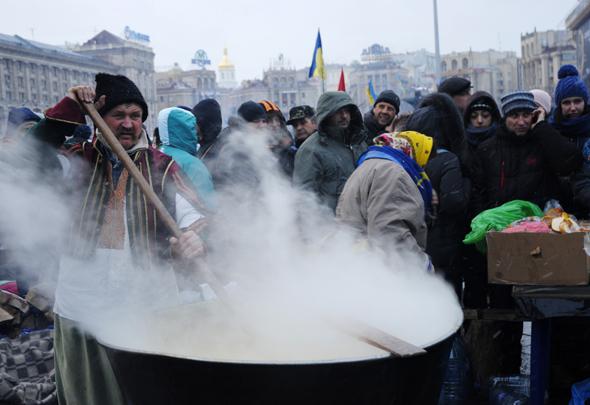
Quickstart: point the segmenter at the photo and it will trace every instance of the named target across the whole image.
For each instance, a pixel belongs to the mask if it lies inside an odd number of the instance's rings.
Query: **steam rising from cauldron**
[[[234,162],[233,169],[240,170],[247,163],[257,179],[253,182],[235,183],[219,192],[219,206],[207,239],[209,246],[208,265],[228,286],[233,313],[229,313],[212,300],[187,306],[175,286],[170,268],[137,271],[130,266],[123,274],[112,275],[125,284],[123,289],[101,290],[101,299],[114,305],[101,306],[103,312],[91,314],[84,322],[91,331],[112,344],[147,351],[156,351],[181,356],[270,361],[311,357],[330,358],[379,354],[379,350],[348,338],[333,327],[331,320],[360,319],[417,345],[426,346],[446,337],[456,329],[461,321],[461,311],[451,288],[440,278],[427,273],[418,259],[397,251],[394,245],[388,253],[368,249],[359,237],[338,224],[329,210],[317,203],[313,195],[294,188],[282,174],[267,145],[267,138],[261,133],[236,132],[231,135],[231,147],[248,155],[248,162]],[[38,238],[50,241],[60,240],[67,231],[67,207],[61,197],[44,184],[14,182],[1,174],[0,191],[5,196],[0,207],[9,219],[2,222],[3,235],[14,234],[27,249],[36,246]],[[205,300],[210,295],[205,285],[199,295]],[[34,213],[51,222],[45,224]],[[31,203],[41,198],[44,204]],[[235,172],[237,179],[244,173]],[[194,289],[193,285],[179,287]]]

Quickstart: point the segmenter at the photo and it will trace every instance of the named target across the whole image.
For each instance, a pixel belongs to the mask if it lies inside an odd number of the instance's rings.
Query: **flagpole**
[[[322,82],[322,94],[326,93],[325,92],[325,80],[322,76],[321,84]]]

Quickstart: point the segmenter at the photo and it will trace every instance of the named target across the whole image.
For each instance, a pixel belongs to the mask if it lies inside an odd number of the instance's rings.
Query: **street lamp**
[[[441,70],[440,51],[439,40],[438,19],[437,4],[437,0],[433,0],[434,22],[435,46],[435,58],[436,70],[435,68],[436,76],[435,78],[437,86],[439,84],[441,77]]]

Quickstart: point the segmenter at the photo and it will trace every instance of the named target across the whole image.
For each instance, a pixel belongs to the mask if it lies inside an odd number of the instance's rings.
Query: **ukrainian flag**
[[[319,29],[318,32],[312,62],[309,73],[309,78],[315,77],[319,77],[324,80],[326,79],[326,75],[323,58],[321,38]]]
[[[376,99],[376,95],[374,90],[373,85],[371,80],[369,80],[368,85],[366,89],[366,93],[369,101],[370,106],[374,105]]]

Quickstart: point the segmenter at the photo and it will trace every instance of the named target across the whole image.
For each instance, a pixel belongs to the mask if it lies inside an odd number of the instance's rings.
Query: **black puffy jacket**
[[[472,177],[474,187],[473,202],[475,214],[516,199],[526,200],[537,204],[542,208],[549,198],[559,198],[558,183],[557,176],[568,175],[578,168],[582,161],[581,153],[575,145],[562,136],[544,120],[522,137],[509,132],[504,123],[499,127],[495,136],[482,143],[477,149],[475,154]]]
[[[454,153],[440,151],[430,159],[425,168],[432,185],[438,196],[439,203],[435,218],[428,230],[427,243],[427,252],[431,257],[435,268],[442,268],[450,266],[458,253],[466,230],[466,211],[470,202],[471,181],[463,174],[460,161]]]
[[[435,93],[426,97],[421,103],[419,108],[412,113],[406,124],[406,129],[420,132],[433,138],[436,152],[430,159],[425,169],[439,198],[439,205],[436,217],[428,231],[427,252],[431,255],[434,267],[444,271],[451,265],[456,254],[459,250],[464,236],[470,195],[470,183],[468,179],[470,162],[470,156],[467,146],[462,118],[452,99],[447,94]]]

